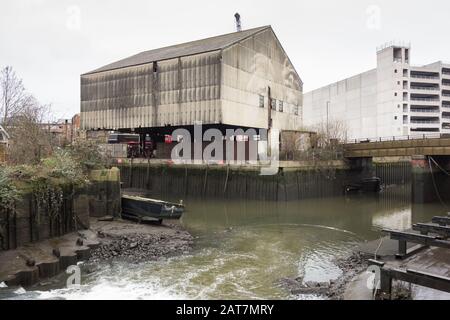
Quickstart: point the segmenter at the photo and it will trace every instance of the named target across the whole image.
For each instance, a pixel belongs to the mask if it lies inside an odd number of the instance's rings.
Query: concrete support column
[[[413,203],[423,203],[450,200],[450,194],[449,190],[450,182],[450,177],[444,171],[444,170],[448,172],[447,165],[448,161],[448,157],[433,157],[431,161],[427,156],[414,156],[412,159],[412,199]]]
[[[429,182],[430,173],[429,166],[428,162],[425,156],[414,156],[411,161],[412,165],[412,203],[422,203],[427,202],[424,200],[430,198],[430,188],[427,190],[426,186],[433,188],[433,186],[426,182]],[[424,194],[428,191],[428,195]]]
[[[350,165],[352,172],[356,174],[353,176],[354,182],[357,182],[361,180],[366,178],[370,178],[374,177],[376,173],[375,168],[373,164],[373,159],[372,157],[369,157],[365,158],[355,158],[350,160]]]

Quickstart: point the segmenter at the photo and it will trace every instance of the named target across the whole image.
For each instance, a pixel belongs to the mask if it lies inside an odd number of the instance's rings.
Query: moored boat
[[[376,193],[381,191],[381,179],[377,177],[372,177],[370,178],[362,179],[359,183],[349,184],[344,187],[344,191],[346,194],[349,193],[370,192],[374,192]]]
[[[178,203],[169,202],[138,196],[126,195],[122,195],[122,216],[128,218],[134,218],[140,220],[156,221],[161,222],[166,219],[180,219],[183,213],[185,208],[182,202]]]

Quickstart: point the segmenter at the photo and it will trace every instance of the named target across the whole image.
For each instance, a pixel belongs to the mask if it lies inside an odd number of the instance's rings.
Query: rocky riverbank
[[[303,277],[293,278],[284,278],[280,280],[279,285],[288,290],[294,295],[313,295],[326,298],[327,299],[339,300],[344,299],[344,293],[350,281],[367,269],[367,259],[361,254],[355,252],[348,256],[336,259],[334,263],[342,270],[342,275],[337,279],[326,282],[304,281]]]
[[[162,257],[186,253],[192,249],[193,237],[186,231],[176,224],[165,224],[160,225],[146,224],[139,224],[123,220],[107,221],[101,221],[93,220],[91,223],[91,230],[95,232],[100,243],[98,247],[91,251],[91,257],[88,262],[98,262],[104,260],[120,259],[128,262],[135,263],[146,261],[156,260]]]
[[[175,223],[165,223],[161,225],[143,224],[117,219],[104,219],[100,221],[95,218],[90,218],[90,229],[70,233],[63,236],[25,245],[14,250],[0,251],[0,284],[4,287],[16,286],[29,287],[43,283],[51,283],[54,277],[62,274],[68,266],[76,264],[80,261],[85,261],[88,266],[95,266],[100,262],[121,259],[131,263],[155,260],[163,257],[186,253],[192,249],[193,238],[190,234]]]

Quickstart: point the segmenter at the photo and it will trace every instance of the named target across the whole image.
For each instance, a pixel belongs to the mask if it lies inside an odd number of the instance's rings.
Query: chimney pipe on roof
[[[243,31],[242,30],[240,16],[240,14],[239,13],[235,13],[236,25],[237,32]]]

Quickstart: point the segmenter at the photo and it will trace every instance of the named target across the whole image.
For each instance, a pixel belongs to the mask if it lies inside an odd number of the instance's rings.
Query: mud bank
[[[284,278],[279,281],[280,286],[290,291],[294,295],[313,295],[325,298],[326,299],[341,300],[345,298],[344,294],[348,285],[355,277],[363,272],[367,269],[367,259],[361,254],[355,252],[348,256],[336,259],[334,262],[342,271],[342,275],[337,279],[326,282],[304,281],[303,277],[293,278]]]
[[[91,218],[90,229],[67,234],[61,237],[27,244],[16,249],[0,252],[0,283],[4,287],[18,286],[29,287],[39,283],[43,283],[65,271],[69,265],[75,265],[80,261],[85,261],[91,266],[103,261],[115,259],[125,259],[129,262],[140,262],[154,260],[164,256],[181,254],[189,251],[192,247],[193,237],[176,224],[165,224],[160,225],[140,224],[119,219],[108,221],[99,221],[95,218]]]

